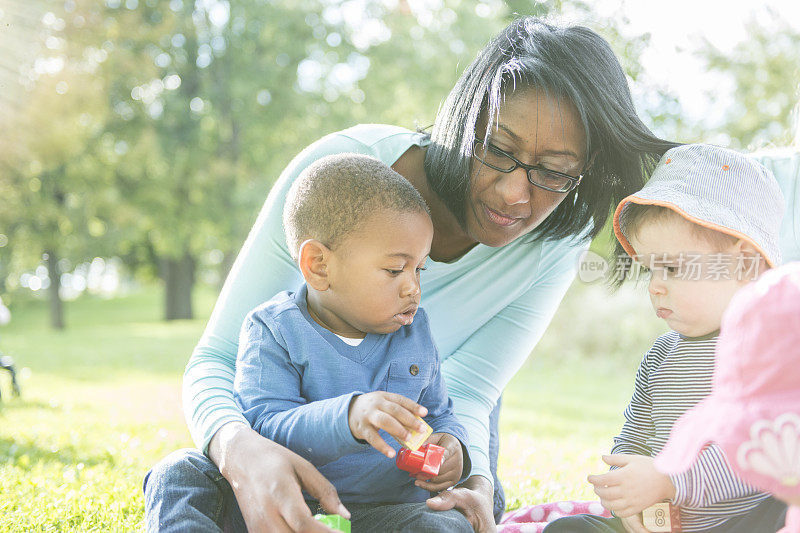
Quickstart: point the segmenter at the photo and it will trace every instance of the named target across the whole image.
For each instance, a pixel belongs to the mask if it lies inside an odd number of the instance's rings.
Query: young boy
[[[621,201],[614,215],[614,231],[623,248],[650,277],[648,291],[657,316],[665,320],[672,330],[658,338],[639,366],[633,396],[625,412],[625,422],[611,453],[602,459],[613,468],[609,473],[587,477],[604,506],[614,513],[613,519],[582,515],[559,519],[546,528],[547,533],[593,531],[646,533],[640,512],[665,499],[679,508],[682,532],[702,531],[755,533],[763,530],[753,524],[775,524],[774,516],[783,512],[783,505],[742,482],[731,470],[723,453],[716,447],[709,448],[690,470],[680,475],[667,476],[654,469],[654,458],[663,447],[677,418],[710,393],[715,349],[722,314],[735,292],[758,276],[760,272],[781,262],[777,241],[784,205],[779,186],[770,172],[756,162],[734,151],[708,145],[686,145],[667,150],[644,189]]]
[[[420,276],[432,243],[433,227],[424,200],[409,182],[376,159],[351,153],[326,157],[309,166],[295,181],[287,198],[283,217],[288,246],[306,282],[298,291],[280,293],[248,314],[241,332],[233,394],[255,431],[308,459],[335,487],[350,511],[354,531],[472,531],[468,521],[457,511],[436,512],[427,508],[428,490],[444,490],[460,481],[469,470],[466,452],[466,432],[455,417],[441,376],[439,359],[424,311],[420,307]],[[394,459],[399,443],[424,427],[416,416],[423,416],[434,432],[427,442],[445,447],[445,458],[438,475],[426,483],[397,468]]]

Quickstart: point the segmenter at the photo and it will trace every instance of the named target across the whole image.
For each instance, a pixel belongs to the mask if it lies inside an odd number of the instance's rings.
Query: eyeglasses
[[[568,193],[579,185],[583,177],[583,173],[576,177],[538,165],[528,165],[521,162],[508,153],[481,138],[475,137],[475,143],[480,143],[484,148],[480,155],[473,151],[473,156],[482,163],[491,168],[508,174],[518,168],[523,168],[526,172],[528,181],[533,185],[552,192]]]

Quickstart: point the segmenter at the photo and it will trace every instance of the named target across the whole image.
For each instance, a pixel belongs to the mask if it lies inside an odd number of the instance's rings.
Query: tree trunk
[[[195,273],[195,261],[189,252],[185,252],[181,258],[164,258],[161,262],[162,278],[165,284],[165,320],[188,319],[193,319],[192,295]]]
[[[63,310],[63,304],[60,295],[60,275],[58,267],[58,258],[53,249],[44,251],[47,257],[47,268],[50,281],[49,292],[49,302],[51,327],[55,329],[64,329],[65,325]]]

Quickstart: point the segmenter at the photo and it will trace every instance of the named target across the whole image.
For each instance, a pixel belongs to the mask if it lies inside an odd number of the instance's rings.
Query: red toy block
[[[399,469],[409,472],[411,477],[417,477],[418,473],[420,479],[428,480],[436,476],[443,461],[444,452],[444,448],[433,444],[425,444],[415,451],[410,450],[407,448],[401,448],[396,457],[396,464]]]

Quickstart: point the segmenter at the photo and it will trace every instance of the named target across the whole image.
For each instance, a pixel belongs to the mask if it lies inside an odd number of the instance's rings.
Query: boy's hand
[[[461,478],[463,467],[462,447],[460,441],[452,435],[445,433],[433,433],[426,441],[426,443],[435,444],[444,448],[444,459],[437,476],[426,481],[417,477],[415,485],[425,490],[433,492],[438,492],[446,489],[456,484]]]
[[[639,514],[636,514],[629,517],[620,518],[622,524],[624,528],[627,533],[650,533],[648,529],[644,526],[641,518]]]
[[[586,479],[594,485],[594,491],[600,498],[602,505],[622,518],[636,515],[646,508],[660,501],[675,498],[675,488],[668,476],[661,473],[655,469],[653,458],[639,455],[615,454],[602,456],[603,461],[610,466],[616,466],[620,468],[601,475],[591,475]]]
[[[348,422],[351,432],[356,439],[364,440],[392,460],[395,456],[395,452],[380,436],[377,430],[383,430],[400,442],[411,437],[411,431],[425,431],[425,426],[416,418],[427,415],[427,409],[413,401],[401,395],[382,391],[375,391],[357,396],[350,404],[348,414]]]

